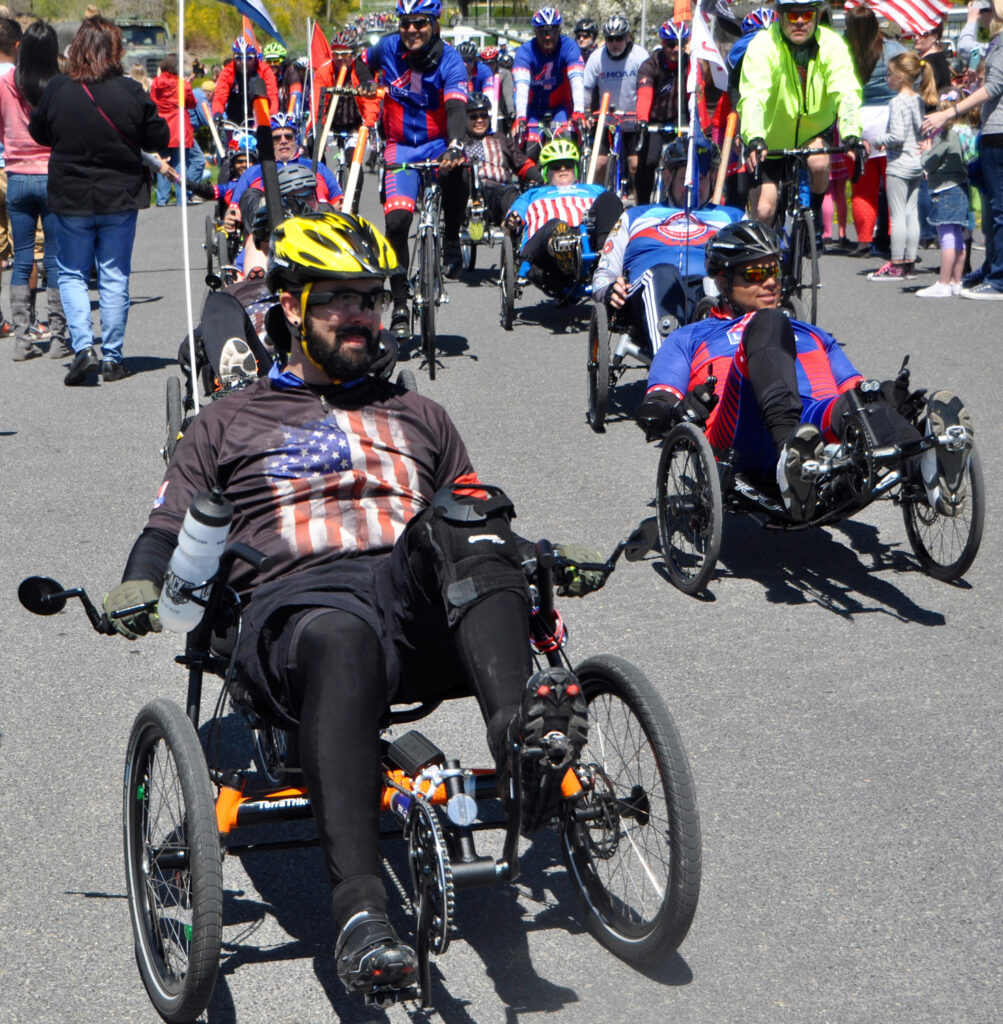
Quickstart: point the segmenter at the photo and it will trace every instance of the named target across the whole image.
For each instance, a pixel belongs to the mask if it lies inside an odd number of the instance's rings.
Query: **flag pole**
[[[184,73],[185,69],[185,5],[183,1],[178,4],[179,16],[178,39],[179,81],[178,97],[179,105],[179,126],[180,180],[178,192],[178,206],[181,211],[181,227],[186,308],[189,348],[189,360],[195,416],[199,411],[198,378],[194,334],[194,324],[192,300],[190,253],[187,225],[187,191],[185,133],[182,118],[187,116],[184,105],[185,87]]]

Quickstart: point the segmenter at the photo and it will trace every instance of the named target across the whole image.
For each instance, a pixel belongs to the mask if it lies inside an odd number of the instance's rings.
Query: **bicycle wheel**
[[[434,381],[436,374],[436,354],[435,309],[437,261],[436,242],[433,232],[427,229],[422,239],[421,244],[419,279],[419,289],[422,300],[420,311],[419,324],[422,350],[426,359],[430,379]]]
[[[500,281],[501,325],[506,330],[512,330],[514,314],[515,288],[515,255],[511,237],[507,233],[503,236],[500,263]]]
[[[202,749],[192,724],[175,703],[157,699],[140,710],[130,734],[125,774],[123,811],[127,890],[138,966],[152,1003],[163,1018],[173,1023],[194,1021],[207,1006],[216,980],[222,933],[222,867],[213,796]]]
[[[645,675],[627,661],[613,656],[597,656],[584,661],[575,670],[589,704],[589,736],[580,760],[595,771],[595,787],[585,799],[567,807],[561,827],[563,855],[574,885],[585,902],[587,928],[606,948],[630,963],[664,962],[683,942],[696,912],[701,878],[701,837],[695,791],[687,758],[673,719]]]
[[[605,423],[608,406],[608,397],[610,381],[610,338],[608,312],[604,304],[596,304],[593,309],[588,332],[588,352],[587,373],[588,397],[587,420],[593,431],[597,433],[605,432]]]
[[[165,462],[170,463],[181,435],[183,416],[183,408],[180,379],[176,377],[169,377],[166,386],[166,439],[163,451]]]
[[[661,548],[665,566],[671,581],[683,593],[694,595],[703,589],[713,573],[720,550],[723,520],[723,508],[719,475],[713,453],[702,431],[691,423],[685,422],[674,427],[662,443],[656,486],[656,505]]]
[[[478,244],[467,237],[463,237],[461,244],[461,248],[462,264],[465,271],[469,272],[474,270],[476,266]]]
[[[973,448],[965,476],[967,499],[964,508],[955,516],[943,516],[928,503],[922,488],[904,498],[902,508],[906,532],[914,554],[925,572],[936,579],[949,582],[960,578],[971,567],[980,547],[984,525],[985,503],[984,479],[978,452]]]
[[[788,279],[786,293],[800,299],[808,315],[808,322],[817,323],[819,270],[814,221],[810,209],[801,209],[795,215],[792,223],[788,256]]]

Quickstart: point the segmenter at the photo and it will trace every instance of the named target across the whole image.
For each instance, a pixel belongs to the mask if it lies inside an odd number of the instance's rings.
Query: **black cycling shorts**
[[[794,174],[794,160],[790,158],[779,157],[767,159],[762,162],[762,181],[771,183],[779,187],[785,180],[789,180]],[[816,139],[820,139],[826,148],[833,146],[835,123],[815,136],[804,145],[808,145]]]

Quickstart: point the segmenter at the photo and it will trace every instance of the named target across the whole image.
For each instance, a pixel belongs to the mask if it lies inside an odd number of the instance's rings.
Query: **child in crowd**
[[[963,142],[960,134],[953,129],[955,119],[951,119],[936,136],[923,140],[921,147],[921,162],[927,179],[931,200],[929,223],[937,229],[941,257],[939,278],[936,283],[917,292],[918,296],[926,298],[943,298],[958,294],[961,290],[965,256],[963,233],[968,221],[968,177]],[[956,93],[942,98],[938,110],[952,109],[957,99]]]
[[[918,194],[922,171],[919,155],[922,122],[925,115],[925,103],[934,107],[939,100],[931,67],[911,51],[895,55],[888,62],[887,81],[890,89],[896,92],[889,104],[888,125],[885,133],[874,140],[874,147],[887,151],[886,188],[891,226],[891,260],[867,277],[873,281],[900,281],[913,279],[919,238]],[[917,94],[917,80],[921,86]]]

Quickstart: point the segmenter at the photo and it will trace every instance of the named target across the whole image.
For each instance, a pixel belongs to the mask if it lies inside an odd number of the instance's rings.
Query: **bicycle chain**
[[[437,815],[424,798],[418,794],[411,792],[412,804],[404,831],[408,844],[409,863],[415,895],[414,907],[419,921],[424,901],[431,899],[429,949],[437,955],[441,955],[448,949],[455,903],[455,894],[451,864]],[[409,791],[390,783],[401,792]]]

